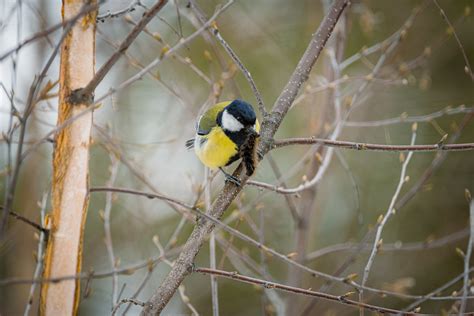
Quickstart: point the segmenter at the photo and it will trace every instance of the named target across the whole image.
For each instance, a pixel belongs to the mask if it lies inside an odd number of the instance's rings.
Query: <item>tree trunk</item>
[[[81,270],[82,247],[83,232],[88,204],[88,171],[89,151],[92,120],[92,111],[76,119],[65,127],[60,129],[56,136],[53,158],[52,199],[52,215],[50,219],[51,231],[49,237],[45,261],[44,278],[54,278],[78,274]],[[87,110],[92,100],[72,103],[70,96],[72,91],[84,87],[94,77],[95,51],[95,22],[97,13],[95,10],[80,19],[72,28],[62,44],[60,67],[60,85],[58,119],[58,127],[68,120]],[[80,280],[67,280],[56,283],[44,283],[41,291],[40,314],[45,315],[71,315],[76,314],[80,295]],[[63,0],[62,15],[63,21],[74,17],[89,4],[95,4],[96,0]]]

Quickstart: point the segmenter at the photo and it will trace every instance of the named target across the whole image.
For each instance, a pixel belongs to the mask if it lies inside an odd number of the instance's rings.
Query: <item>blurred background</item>
[[[435,144],[447,134],[446,142],[467,143],[474,140],[474,85],[467,71],[462,49],[470,63],[474,63],[472,1],[438,1],[453,27],[449,26],[434,1],[352,1],[275,138],[315,136],[330,138],[341,114],[346,121],[336,139],[381,144],[410,144],[413,122],[417,120],[416,144]],[[374,228],[380,215],[386,213],[399,182],[405,153],[333,150],[312,146],[291,146],[272,151],[259,165],[252,180],[293,188],[310,179],[323,167],[322,179],[312,187],[290,196],[248,185],[227,211],[223,221],[260,242],[318,271],[343,276],[357,273],[356,282],[360,283],[374,240]],[[249,84],[221,46],[210,34],[204,33],[155,67],[147,76],[106,99],[94,115],[93,143],[90,155],[90,187],[104,186],[129,188],[149,192],[156,191],[186,203],[205,207],[202,191],[205,171],[195,155],[184,147],[185,140],[193,137],[196,117],[216,101],[240,98],[257,104]],[[394,213],[383,228],[383,243],[370,271],[367,286],[404,294],[425,295],[463,273],[469,230],[469,207],[464,190],[474,191],[474,151],[442,153],[413,153]],[[109,315],[117,297],[147,301],[169,270],[169,265],[161,262],[149,270],[147,262],[159,256],[161,245],[173,260],[195,224],[161,201],[130,195],[112,194],[109,202],[104,192],[91,193],[84,242],[83,271],[106,273],[113,270],[104,240],[104,215],[109,208],[116,267],[127,270],[118,276],[115,292],[111,276],[83,281],[80,315]],[[268,110],[278,97],[322,19],[330,1],[261,1],[237,0],[216,19],[221,33],[254,77]],[[135,74],[164,52],[201,26],[187,1],[169,1],[95,91],[96,99]],[[221,315],[356,315],[359,310],[345,305],[262,288],[226,279],[218,279]],[[221,230],[217,230],[217,266],[224,270],[338,295],[354,290],[347,285],[331,284],[298,269]],[[54,32],[0,61],[0,130],[7,133],[10,122],[10,99],[12,92],[18,111],[23,111],[29,87],[44,65],[62,32]],[[34,0],[0,2],[0,55],[16,46],[18,42],[61,21],[60,1]],[[46,211],[50,211],[50,200],[52,144],[46,141],[29,153],[20,170],[13,210],[39,224],[42,198],[46,196]],[[6,237],[0,243],[0,278],[32,278],[37,259],[38,231],[10,216]],[[168,315],[212,314],[209,275],[193,274],[185,279],[182,296],[178,292],[164,311]],[[137,4],[135,10],[115,18],[104,18],[97,26],[97,69],[108,58],[147,9]],[[38,104],[29,121],[25,142],[27,150],[56,126],[58,86],[53,87],[51,97]],[[0,286],[0,314],[17,315],[25,311],[31,284]],[[462,278],[438,294],[447,300],[429,300],[420,304],[422,313],[456,312],[460,301],[452,298],[463,289]],[[404,310],[417,299],[365,292],[366,303]],[[9,154],[4,136],[0,143],[0,205],[4,203]],[[130,0],[105,1],[98,14],[118,11],[134,3]],[[224,1],[197,1],[209,18]],[[195,262],[197,266],[209,267],[209,247],[204,245]],[[223,177],[218,173],[212,181],[211,196],[216,197],[223,185]],[[44,81],[58,81],[59,56]],[[32,315],[37,313],[38,287],[33,296]],[[132,305],[126,314],[138,314],[142,308]],[[140,3],[149,8],[155,2],[147,0]],[[474,302],[468,302],[467,311],[474,311]],[[455,42],[454,29],[463,49]],[[118,312],[125,313],[126,303]]]

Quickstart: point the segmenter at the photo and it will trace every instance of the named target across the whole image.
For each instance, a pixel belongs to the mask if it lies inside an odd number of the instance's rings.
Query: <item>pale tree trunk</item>
[[[92,120],[92,111],[88,111],[86,115],[82,115],[57,133],[53,158],[52,206],[51,227],[45,260],[44,278],[54,278],[73,275],[80,273],[81,267],[83,231],[88,204],[88,171],[89,151]],[[71,92],[87,85],[94,75],[95,53],[95,26],[96,12],[95,10],[80,19],[72,28],[62,44],[61,53],[60,76],[60,87],[58,117],[58,126],[89,108],[91,101],[71,101]],[[44,315],[69,315],[76,314],[79,300],[80,288],[80,280],[69,280],[56,283],[44,283],[41,292],[40,312]],[[62,15],[63,20],[71,19],[84,9],[86,5],[95,4],[96,0],[63,0]]]

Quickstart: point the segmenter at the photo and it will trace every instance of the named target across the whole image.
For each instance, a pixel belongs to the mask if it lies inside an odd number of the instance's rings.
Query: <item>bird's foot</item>
[[[225,181],[228,182],[230,182],[236,185],[236,186],[240,186],[241,185],[241,181],[239,179],[223,170],[223,168],[219,168],[223,173],[225,177]]]

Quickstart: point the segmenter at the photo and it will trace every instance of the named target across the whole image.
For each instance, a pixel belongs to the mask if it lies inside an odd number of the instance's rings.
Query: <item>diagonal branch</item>
[[[239,274],[236,272],[231,272],[209,268],[197,268],[192,271],[194,272],[204,274],[213,275],[226,278],[231,279],[250,284],[259,285],[269,289],[277,289],[283,291],[312,297],[316,297],[332,301],[373,311],[381,313],[395,314],[395,313],[404,315],[408,313],[388,308],[368,304],[348,299],[348,297],[354,292],[349,292],[343,295],[334,295],[321,292],[312,291],[311,289],[305,289],[268,281]]]
[[[272,113],[263,120],[261,134],[260,152],[264,154],[270,149],[273,137],[300,89],[303,84],[307,79],[310,72],[331,34],[338,20],[344,9],[348,4],[349,0],[336,0],[325,18],[311,40],[305,52],[274,106]],[[193,262],[207,236],[214,228],[214,223],[200,220],[196,225],[193,231],[184,246],[182,251],[168,275],[158,289],[148,301],[142,313],[145,315],[153,315],[158,314],[162,311],[176,291],[179,286],[184,279],[192,270]],[[217,218],[221,218],[223,214],[238,194],[242,189],[243,185],[238,187],[233,184],[227,183],[207,214]],[[240,176],[242,169],[240,166],[233,175]],[[243,176],[242,185],[247,181],[248,177]]]

